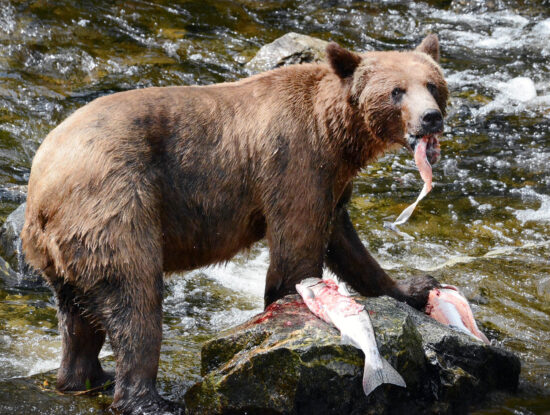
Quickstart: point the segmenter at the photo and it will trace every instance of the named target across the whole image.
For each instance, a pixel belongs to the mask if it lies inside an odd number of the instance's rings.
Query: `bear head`
[[[349,102],[360,114],[365,123],[365,128],[370,138],[381,141],[385,150],[403,146],[412,151],[419,139],[428,136],[430,143],[437,144],[437,137],[443,132],[443,118],[446,112],[446,105],[449,93],[439,62],[439,43],[436,35],[431,34],[427,36],[417,48],[412,51],[401,52],[397,51],[371,52],[360,54],[351,52],[334,43],[327,45],[327,59],[332,69],[349,90]],[[437,160],[438,152],[431,152],[429,148],[427,152],[429,160],[432,164]]]

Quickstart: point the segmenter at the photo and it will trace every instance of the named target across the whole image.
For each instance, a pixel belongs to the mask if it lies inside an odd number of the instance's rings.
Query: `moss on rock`
[[[369,298],[356,297],[370,314],[380,352],[402,375],[407,383],[406,389],[384,384],[367,397],[363,393],[361,383],[365,355],[359,349],[341,344],[338,330],[309,313],[299,296],[291,295],[270,306],[262,313],[243,324],[224,333],[204,345],[202,352],[203,380],[192,387],[184,397],[190,414],[293,414],[392,413],[402,411],[409,413],[438,412],[464,412],[471,404],[479,401],[493,390],[516,388],[519,375],[519,359],[511,353],[482,343],[440,324],[423,314],[389,297]]]

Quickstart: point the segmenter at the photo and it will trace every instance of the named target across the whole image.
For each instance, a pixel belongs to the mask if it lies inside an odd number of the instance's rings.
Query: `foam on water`
[[[16,26],[15,16],[15,11],[13,6],[9,3],[3,3],[0,9],[0,31],[1,31],[8,35],[12,33]]]
[[[238,260],[231,261],[226,264],[218,265],[199,269],[186,274],[186,278],[192,278],[197,275],[202,274],[215,281],[225,287],[248,298],[253,304],[263,308],[263,298],[265,286],[265,280],[269,264],[269,250],[265,247],[261,247],[254,255],[248,256],[240,256]],[[332,275],[329,270],[324,270],[324,276],[328,276]]]
[[[474,115],[483,117],[492,112],[520,113],[529,110],[536,111],[541,110],[542,113],[547,115],[547,109],[550,108],[550,95],[537,96],[537,89],[534,82],[530,78],[524,77],[517,77],[505,82],[485,82],[487,86],[497,91],[496,95],[492,101],[478,109],[472,111]]]
[[[533,189],[529,188],[525,188],[514,192],[522,194],[522,198],[534,198],[540,200],[540,205],[538,209],[513,210],[514,215],[523,223],[532,221],[545,222],[550,222],[550,196],[536,193]]]
[[[550,56],[550,19],[540,20],[530,19],[508,11],[495,13],[471,14],[458,14],[451,11],[435,10],[431,15],[443,21],[452,22],[451,28],[442,28],[439,32],[443,42],[451,43],[451,47],[468,50],[463,53],[477,53],[482,56],[506,55],[516,55],[518,60],[499,65],[497,70],[483,68],[484,64],[479,68],[468,68],[458,72],[447,74],[447,79],[452,89],[462,89],[467,85],[485,95],[485,91],[489,91],[491,101],[480,108],[472,111],[475,116],[484,117],[494,112],[516,114],[528,111],[549,117],[550,99],[550,80],[541,76],[542,73],[537,66],[526,65],[525,52],[532,56]],[[525,66],[525,70],[517,71]]]
[[[190,274],[202,273],[226,287],[250,297],[255,303],[263,305],[263,296],[265,285],[265,277],[268,266],[269,252],[267,248],[261,248],[258,254],[251,258],[246,259],[242,262],[231,261],[224,265],[219,265],[198,270],[191,272]]]

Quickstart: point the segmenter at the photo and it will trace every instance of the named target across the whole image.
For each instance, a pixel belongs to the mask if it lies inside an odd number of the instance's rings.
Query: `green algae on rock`
[[[425,411],[462,412],[494,390],[513,390],[517,387],[520,369],[519,359],[512,353],[483,343],[439,323],[406,305],[388,297],[368,298],[356,298],[369,311],[381,354],[400,372],[407,384],[406,390],[385,384],[367,397],[362,393],[361,382],[364,358],[361,351],[351,346],[341,345],[339,331],[311,314],[299,296],[291,295],[273,304],[262,313],[241,325],[223,333],[203,346],[202,353],[203,380],[192,387],[184,397],[191,413],[202,414],[256,413],[291,414],[391,413],[402,410],[412,413]]]

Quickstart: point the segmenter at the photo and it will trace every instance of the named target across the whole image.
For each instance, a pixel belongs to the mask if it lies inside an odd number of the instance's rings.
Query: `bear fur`
[[[265,305],[295,291],[295,284],[307,277],[321,277],[324,264],[364,296],[387,294],[421,309],[425,305],[428,291],[438,283],[428,276],[397,283],[387,275],[365,249],[351,223],[345,206],[351,195],[351,181],[360,169],[389,149],[408,145],[406,136],[424,134],[423,114],[429,110],[444,115],[448,92],[439,64],[439,47],[436,35],[429,35],[415,51],[353,53],[333,43],[327,47],[327,64],[302,64],[278,69],[235,82],[206,86],[152,88],[123,92],[99,98],[73,113],[47,136],[34,157],[29,183],[25,225],[22,234],[23,246],[28,262],[42,272],[57,296],[63,351],[57,386],[60,390],[83,390],[85,384],[99,385],[107,379],[97,357],[108,334],[116,359],[116,386],[112,408],[127,413],[180,409],[160,398],[155,387],[162,334],[163,275],[229,260],[233,255],[265,237],[269,246],[270,260],[265,289]]]

